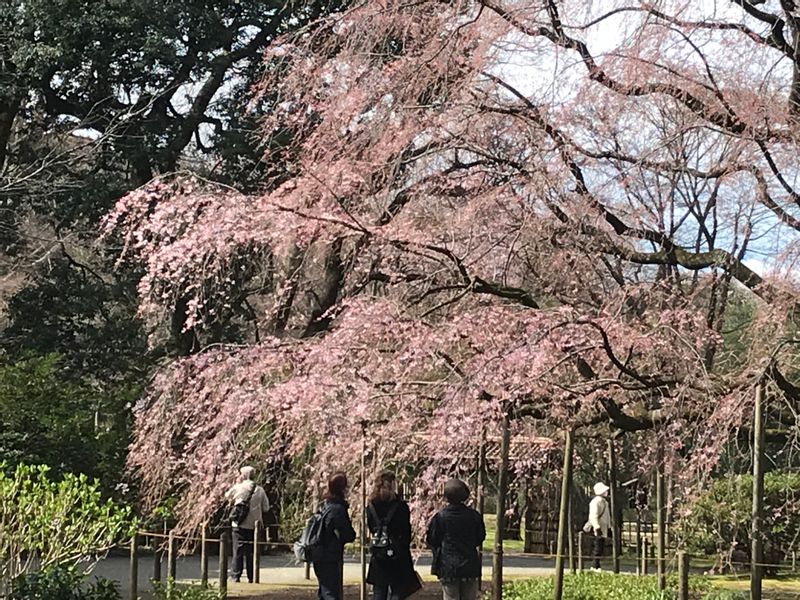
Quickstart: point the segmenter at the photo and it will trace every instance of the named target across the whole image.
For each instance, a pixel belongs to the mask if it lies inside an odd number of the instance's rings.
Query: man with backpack
[[[264,489],[253,481],[254,468],[250,466],[245,466],[240,469],[240,481],[226,492],[225,497],[233,502],[233,507],[230,514],[232,530],[233,552],[233,564],[232,577],[234,582],[239,582],[245,567],[249,583],[253,583],[253,551],[255,522],[264,522],[264,516],[269,509],[269,503]]]

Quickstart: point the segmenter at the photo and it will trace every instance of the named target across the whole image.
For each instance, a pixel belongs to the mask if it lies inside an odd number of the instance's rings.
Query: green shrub
[[[120,600],[120,594],[115,583],[99,577],[87,585],[84,574],[78,572],[74,567],[57,565],[38,572],[27,573],[18,577],[12,582],[11,591],[7,600]]]
[[[153,589],[153,600],[219,600],[219,592],[215,589],[210,587],[198,585],[193,585],[179,586],[170,578],[165,585],[158,581],[152,581]]]
[[[664,592],[659,592],[656,578],[652,576],[639,577],[628,575],[616,575],[608,573],[588,573],[565,576],[563,600],[673,600],[677,599],[676,586],[677,582],[673,579],[668,580],[668,589]],[[516,581],[503,587],[503,600],[550,600],[553,596],[553,577],[541,577],[535,579]],[[744,600],[744,596],[731,592],[715,590],[706,579],[692,578],[690,582],[690,593],[693,598],[699,600]]]
[[[699,554],[732,554],[734,550],[740,551],[742,560],[749,558],[752,499],[752,476],[741,475],[717,480],[687,509],[687,515],[682,519],[681,524],[689,550]],[[795,540],[800,539],[800,473],[771,472],[765,475],[764,541],[765,555],[769,562],[782,560],[792,549]]]
[[[129,508],[119,506],[109,500],[103,500],[98,483],[89,481],[85,475],[65,475],[58,481],[50,480],[48,467],[19,465],[9,477],[0,464],[0,558],[20,558],[22,565],[13,560],[0,560],[0,585],[35,566],[40,571],[59,565],[71,565],[103,552],[131,536],[136,527]]]

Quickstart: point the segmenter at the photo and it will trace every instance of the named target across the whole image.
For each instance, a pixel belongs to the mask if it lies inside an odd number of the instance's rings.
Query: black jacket
[[[482,517],[477,511],[460,503],[450,504],[441,510],[434,516],[429,525],[426,538],[428,546],[433,550],[433,560],[431,572],[443,580],[452,580],[481,577],[481,566],[478,548],[485,538],[485,529]]]
[[[322,506],[322,512],[324,516],[324,530],[321,557],[315,561],[320,563],[339,562],[343,561],[343,548],[346,543],[354,542],[356,536],[348,512],[348,506],[345,501],[337,500],[326,500]]]
[[[396,505],[394,513],[388,524],[388,532],[395,555],[393,559],[380,559],[374,556],[370,557],[369,569],[366,581],[371,584],[381,586],[406,587],[415,576],[410,549],[411,537],[410,511],[406,502],[398,499],[389,502],[375,501],[369,504],[374,507],[379,519],[384,519],[392,506]],[[379,522],[375,520],[371,510],[367,510],[367,522],[370,533],[375,533],[379,527]]]

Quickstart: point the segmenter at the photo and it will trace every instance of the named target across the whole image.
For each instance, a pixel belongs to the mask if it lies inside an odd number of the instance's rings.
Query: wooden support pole
[[[256,521],[254,528],[253,554],[252,558],[253,562],[253,578],[254,583],[260,583],[260,547],[259,543],[262,527],[260,521]]]
[[[476,500],[477,510],[483,519],[485,508],[485,482],[486,460],[486,445],[485,441],[486,435],[485,424],[481,430],[481,434],[477,465],[478,473],[477,472]],[[479,555],[479,565],[483,564],[483,541],[477,551]],[[482,590],[483,584],[482,577],[480,577],[478,582],[479,590]]]
[[[584,572],[584,557],[583,553],[584,543],[584,535],[583,531],[579,531],[577,535],[577,567],[579,572]]]
[[[610,497],[610,518],[612,537],[612,569],[615,574],[620,573],[621,529],[620,524],[618,521],[619,500],[617,492],[618,488],[617,482],[616,451],[613,438],[607,439],[609,475]]]
[[[219,552],[218,583],[220,598],[224,600],[227,596],[228,570],[228,546],[230,534],[226,529],[220,533]]]
[[[168,538],[168,546],[167,577],[172,580],[173,584],[176,580],[177,568],[176,559],[177,559],[176,552],[177,554],[176,540],[174,535],[174,531],[170,531]]]
[[[570,491],[570,500],[568,506],[568,550],[571,574],[576,574],[576,560],[574,544],[574,532],[573,509],[572,493]]]
[[[659,591],[664,591],[666,588],[666,564],[665,557],[666,553],[665,542],[666,542],[665,521],[666,510],[665,503],[666,496],[665,491],[665,462],[664,455],[663,440],[659,438],[658,442],[657,457],[656,490],[657,534],[657,550],[656,567]]]
[[[201,555],[200,559],[201,577],[201,585],[205,587],[208,585],[208,553],[207,530],[207,524],[204,523],[201,533],[201,540],[200,547]]]
[[[492,577],[492,600],[502,600],[503,568],[503,536],[505,528],[505,502],[508,484],[508,470],[510,437],[509,426],[509,416],[507,412],[503,415],[501,426],[501,437],[500,460],[498,479],[496,510],[496,526],[494,546]]]
[[[360,564],[361,568],[360,589],[360,600],[367,600],[367,586],[366,582],[367,566],[366,554],[367,508],[367,491],[366,480],[367,476],[366,463],[366,455],[367,451],[366,447],[367,427],[366,422],[362,422],[361,459],[360,463],[361,473],[361,507],[360,530]]]
[[[565,433],[565,441],[562,474],[562,478],[557,543],[555,565],[554,594],[554,600],[562,600],[563,593],[564,559],[567,543],[569,521],[568,517],[572,479],[573,447],[573,432],[568,429]]]
[[[129,574],[130,580],[130,594],[129,596],[130,600],[138,600],[138,567],[139,557],[138,538],[137,534],[134,534],[131,539],[130,546],[130,570]]]
[[[689,595],[689,555],[684,551],[679,551],[677,554],[678,568],[678,600],[690,600]]]
[[[641,519],[641,510],[637,505],[636,512],[636,547],[637,565],[636,569],[637,575],[642,575],[642,558],[643,554],[642,547],[643,540],[642,536]]]
[[[753,480],[751,534],[751,567],[750,596],[751,600],[762,600],[763,558],[763,540],[762,536],[763,520],[764,492],[764,385],[760,381],[755,390],[755,401],[753,431]]]

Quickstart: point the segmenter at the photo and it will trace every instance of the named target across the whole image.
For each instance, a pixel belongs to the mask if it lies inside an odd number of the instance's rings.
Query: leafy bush
[[[687,510],[687,515],[682,521],[683,530],[689,550],[696,553],[733,555],[735,550],[739,551],[743,560],[749,559],[750,539],[750,524],[752,504],[752,476],[742,475],[716,480]],[[771,472],[765,475],[765,516],[763,529],[765,553],[768,562],[779,561],[796,546],[796,542],[800,537],[800,473]]]
[[[74,567],[66,566],[53,566],[42,571],[21,575],[12,582],[11,591],[7,600],[120,600],[120,594],[115,583],[99,577],[89,584],[85,584],[85,576],[77,571]]]
[[[564,600],[675,600],[677,596],[675,580],[668,580],[668,589],[663,593],[658,590],[656,577],[652,576],[637,577],[628,575],[616,575],[608,573],[566,575],[564,581]],[[553,577],[541,577],[535,579],[516,581],[503,587],[503,600],[550,600],[553,596]],[[698,600],[746,600],[743,595],[733,592],[713,589],[706,579],[691,578],[690,583],[690,595]]]
[[[78,476],[67,474],[59,482],[48,479],[48,467],[19,465],[11,476],[7,475],[0,463],[0,557],[23,560],[23,564],[19,567],[16,560],[0,560],[0,583],[6,582],[35,565],[42,571],[57,565],[70,565],[104,551],[131,536],[136,529],[129,508],[119,506],[109,500],[102,500],[98,482],[91,482],[83,475]]]
[[[195,585],[179,586],[170,578],[165,585],[156,580],[152,581],[153,589],[153,600],[219,600],[220,596],[216,589],[205,586]]]

